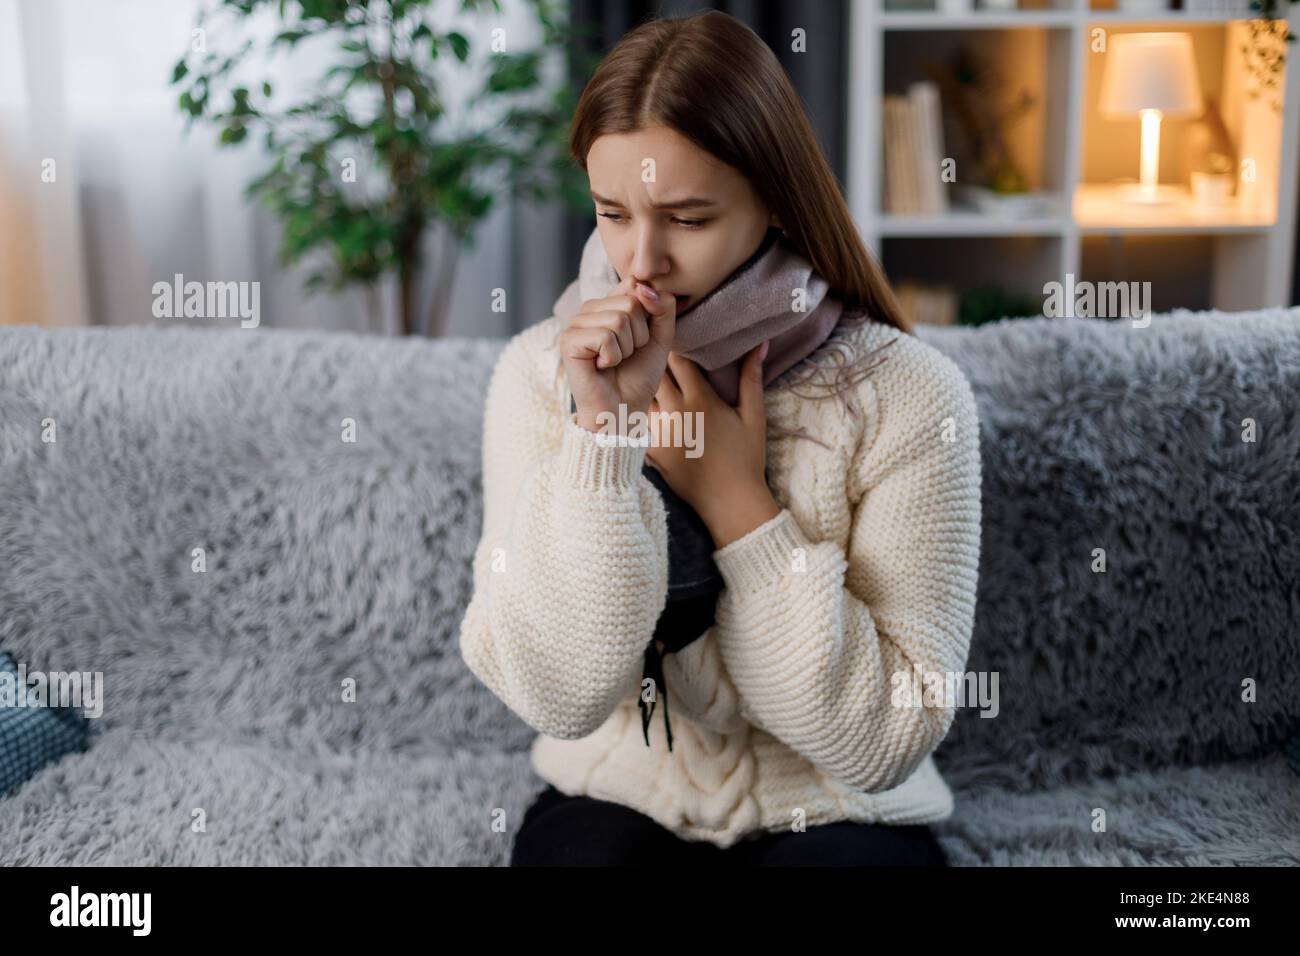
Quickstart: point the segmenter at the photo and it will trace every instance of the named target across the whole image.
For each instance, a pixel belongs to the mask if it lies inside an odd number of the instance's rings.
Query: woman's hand
[[[747,354],[740,372],[738,407],[732,408],[721,399],[696,364],[674,353],[668,356],[669,375],[665,375],[650,405],[651,441],[646,457],[675,492],[701,516],[719,549],[781,513],[766,483],[766,416],[763,398],[762,359],[768,349],[766,341]],[[683,423],[686,416],[701,413],[704,427],[695,429],[700,441],[700,454],[690,458],[680,440],[681,433],[670,427],[660,416],[680,412]]]
[[[602,431],[601,415],[608,412],[618,422],[620,404],[626,405],[628,419],[636,412],[645,413],[663,376],[675,332],[675,297],[669,294],[657,295],[653,288],[627,275],[609,297],[587,300],[562,333],[560,347],[570,389],[576,403],[578,424],[590,431]]]

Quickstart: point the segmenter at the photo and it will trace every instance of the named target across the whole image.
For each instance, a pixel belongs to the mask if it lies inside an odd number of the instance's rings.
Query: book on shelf
[[[897,97],[886,97],[884,103],[884,140],[885,154],[884,158],[885,208],[887,212],[891,212],[901,204],[905,191],[903,177],[907,167],[901,158],[907,153],[902,138],[902,105]]]
[[[959,296],[954,288],[944,285],[932,285],[905,278],[894,285],[895,295],[904,314],[914,323],[937,325],[955,325],[959,313]]]
[[[946,212],[949,206],[946,188],[941,178],[944,149],[941,105],[938,86],[928,80],[910,84],[905,94],[885,94],[882,107],[884,211],[895,215],[938,215]]]

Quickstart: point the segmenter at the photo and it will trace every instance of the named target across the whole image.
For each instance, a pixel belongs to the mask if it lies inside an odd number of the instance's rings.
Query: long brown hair
[[[579,98],[569,136],[571,157],[584,171],[591,146],[600,135],[634,132],[657,125],[666,125],[745,176],[769,210],[776,213],[790,244],[807,260],[845,306],[841,326],[874,320],[914,335],[888,282],[861,239],[839,185],[821,149],[799,97],[774,53],[749,27],[728,14],[711,9],[684,17],[647,20],[623,36],[601,62]],[[806,358],[800,382],[827,365],[862,369],[865,356],[835,357],[833,348],[816,363]]]

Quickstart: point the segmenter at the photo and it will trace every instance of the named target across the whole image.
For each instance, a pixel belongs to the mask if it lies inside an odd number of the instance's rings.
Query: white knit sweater
[[[955,364],[935,349],[880,322],[835,331],[831,341],[853,335],[868,349],[897,336],[884,361],[852,393],[863,414],[850,416],[839,400],[800,398],[779,380],[764,392],[769,425],[805,431],[824,443],[768,434],[768,484],[782,512],[713,555],[726,585],[717,602],[715,627],[663,662],[674,737],[670,753],[657,712],[646,747],[638,704],[645,651],[668,593],[666,515],[661,495],[642,473],[644,446],[603,444],[574,421],[557,348],[558,320],[554,315],[513,337],[492,374],[486,402],[483,458],[484,528],[474,560],[474,593],[461,626],[460,649],[471,672],[539,734],[530,752],[534,771],[565,794],[583,794],[635,808],[686,840],[705,840],[725,848],[750,835],[846,820],[903,824],[937,821],[952,814],[952,794],[929,756],[950,728],[956,707],[923,695],[924,706],[900,706],[899,687],[917,687],[922,674],[964,672],[974,618],[981,520],[978,418],[970,386]]]

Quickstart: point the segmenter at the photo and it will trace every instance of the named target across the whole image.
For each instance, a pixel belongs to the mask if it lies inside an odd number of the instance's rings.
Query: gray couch
[[[471,589],[470,558],[478,538],[481,401],[501,341],[400,341],[347,334],[181,327],[55,330],[0,329],[0,644],[33,669],[103,672],[105,703],[88,749],[51,765],[0,803],[0,864],[503,864],[522,813],[543,785],[527,764],[533,732],[471,676],[457,653],[457,627]],[[1234,314],[1175,312],[1145,328],[1081,319],[1007,321],[977,329],[921,329],[920,337],[954,358],[972,380],[982,419],[984,532],[977,618],[969,668],[999,673],[999,716],[963,708],[935,758],[956,792],[956,813],[936,829],[954,865],[1295,864],[1300,858],[1300,780],[1282,753],[1300,721],[1300,309]],[[356,421],[356,443],[341,441],[342,418]],[[55,419],[57,442],[40,441],[44,418]],[[1256,422],[1256,442],[1242,442],[1243,419]],[[192,571],[193,549],[202,547],[207,570]],[[1106,551],[1106,572],[1093,571],[1095,548]]]

